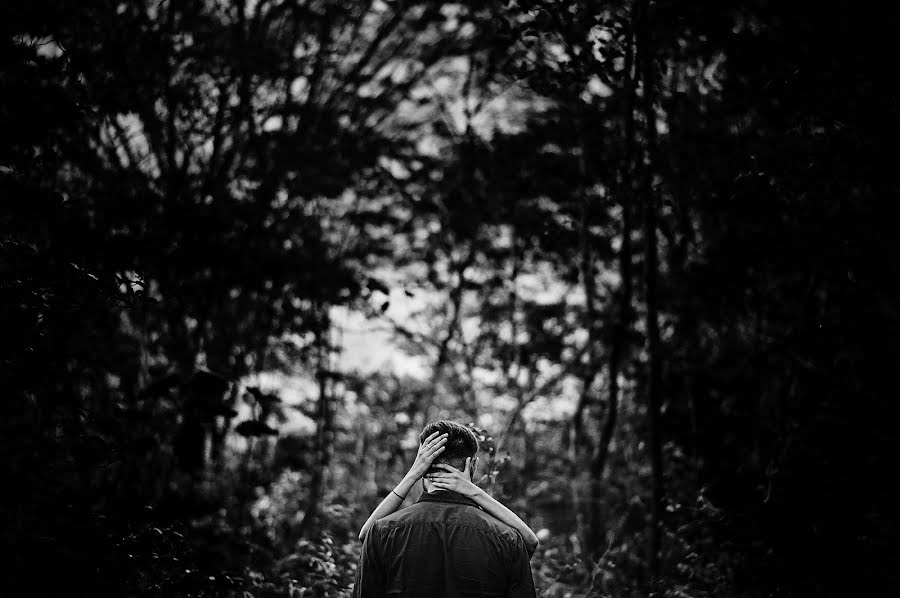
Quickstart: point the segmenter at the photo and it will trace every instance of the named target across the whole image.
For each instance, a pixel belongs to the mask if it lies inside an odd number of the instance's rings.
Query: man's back
[[[472,501],[454,492],[438,491],[423,494],[417,503],[380,520],[373,526],[365,540],[354,595],[361,597],[387,596],[408,597],[489,597],[514,596],[531,597],[535,595],[532,577],[524,542],[518,532],[484,512]]]

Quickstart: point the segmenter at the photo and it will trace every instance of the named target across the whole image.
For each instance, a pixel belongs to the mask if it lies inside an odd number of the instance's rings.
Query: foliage
[[[15,2],[0,7],[0,372],[6,400],[0,424],[2,547],[6,557],[3,594],[347,596],[353,579],[359,526],[410,464],[419,431],[428,420],[451,417],[470,425],[482,439],[481,484],[525,518],[542,539],[531,565],[542,596],[883,596],[897,594],[900,527],[891,475],[900,447],[892,425],[900,414],[889,390],[899,351],[896,143],[900,121],[889,60],[899,15],[889,6],[856,11],[745,0],[713,3],[512,1],[472,3],[299,0]],[[368,368],[352,359],[367,344],[396,360]],[[363,321],[370,334],[353,340],[347,321]]]

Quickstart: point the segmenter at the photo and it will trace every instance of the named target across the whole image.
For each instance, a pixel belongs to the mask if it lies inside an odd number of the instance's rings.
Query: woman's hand
[[[441,464],[433,465],[434,469],[440,469],[442,472],[433,472],[426,477],[436,489],[453,491],[471,498],[476,496],[481,490],[471,480],[471,476],[470,472],[472,459],[467,457],[465,468],[461,471],[447,464]]]
[[[436,432],[426,438],[419,448],[416,458],[407,475],[413,482],[423,477],[428,470],[432,465],[433,460],[443,451],[449,435],[445,433],[440,435]]]
[[[433,466],[432,472],[425,477],[436,489],[453,491],[473,499],[484,510],[501,521],[513,527],[522,535],[529,557],[533,555],[539,543],[537,536],[516,514],[497,501],[471,481],[472,458],[467,458],[464,470],[460,471],[453,467],[446,464],[438,464]],[[438,469],[442,471],[434,471]]]
[[[427,437],[419,448],[416,458],[411,468],[401,481],[382,501],[365,522],[359,533],[359,540],[363,541],[368,531],[374,524],[378,520],[397,511],[416,481],[424,475],[431,466],[434,459],[444,450],[448,435],[447,433],[440,435],[436,432]]]

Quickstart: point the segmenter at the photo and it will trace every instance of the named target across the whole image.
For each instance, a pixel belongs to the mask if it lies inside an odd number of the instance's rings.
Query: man
[[[423,481],[424,492],[414,505],[375,521],[365,535],[353,595],[357,598],[381,598],[386,596],[410,598],[497,597],[535,597],[535,590],[525,541],[517,530],[487,513],[472,499],[458,492],[440,489],[426,476]],[[444,464],[443,467],[432,467],[428,472],[446,479],[446,466],[467,472],[471,481],[478,444],[477,438],[471,430],[455,422],[439,421],[428,424],[420,435],[421,449],[428,449],[432,443],[443,442],[443,449],[433,459],[433,465]]]

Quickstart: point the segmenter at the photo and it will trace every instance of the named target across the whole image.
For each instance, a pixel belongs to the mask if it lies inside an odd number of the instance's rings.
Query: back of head
[[[433,463],[445,463],[462,471],[465,467],[467,457],[474,457],[478,450],[478,438],[472,430],[455,422],[442,420],[428,423],[420,435],[420,445],[424,442],[427,437],[436,432],[440,434],[448,434],[445,448]]]

